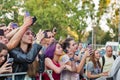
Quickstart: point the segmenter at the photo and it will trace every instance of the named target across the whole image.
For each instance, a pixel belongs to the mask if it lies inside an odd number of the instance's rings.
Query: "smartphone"
[[[12,23],[12,28],[14,29],[18,27],[17,23]]]
[[[25,14],[27,17],[30,16],[30,14],[27,10]]]
[[[32,26],[36,21],[37,19],[35,15],[32,19],[33,19]],[[27,18],[29,15],[30,17],[30,14],[27,10],[25,14]]]
[[[32,19],[33,19],[33,21],[32,25],[35,23],[37,19],[35,15]]]
[[[92,46],[93,45],[88,45],[87,48],[89,49],[89,53],[92,54],[93,53]]]
[[[7,62],[9,63],[13,63],[14,59],[15,58],[8,58]]]

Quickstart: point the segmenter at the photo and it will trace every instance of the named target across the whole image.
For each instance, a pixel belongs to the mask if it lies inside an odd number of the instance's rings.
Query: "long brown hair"
[[[101,68],[101,65],[98,59],[98,61],[95,60],[95,51],[96,51],[98,50],[94,50],[90,57],[90,61],[92,61],[95,69],[96,67],[97,69],[97,63],[100,68]]]
[[[35,61],[31,64],[28,64],[28,68],[27,75],[30,77],[35,77],[37,74],[39,70],[39,64],[37,60],[33,60]]]

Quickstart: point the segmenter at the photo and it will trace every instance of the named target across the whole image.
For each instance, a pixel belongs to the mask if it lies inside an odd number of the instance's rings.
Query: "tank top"
[[[53,79],[56,80],[60,80],[60,74],[58,74],[53,71],[52,74]],[[50,80],[50,79],[46,72],[45,72],[42,74],[43,80]],[[56,62],[52,61],[53,63],[54,64],[58,67],[60,67],[60,64],[58,63],[54,63]],[[48,69],[49,69],[49,68],[48,67]]]

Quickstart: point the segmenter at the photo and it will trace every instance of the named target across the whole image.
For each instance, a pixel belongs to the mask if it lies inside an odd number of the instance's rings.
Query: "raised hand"
[[[32,17],[30,16],[26,16],[28,17],[24,17],[24,21],[23,25],[26,26],[31,26],[33,21]]]
[[[38,33],[36,35],[36,40],[40,43],[43,38],[44,38],[44,32],[43,34],[44,31],[40,29]]]

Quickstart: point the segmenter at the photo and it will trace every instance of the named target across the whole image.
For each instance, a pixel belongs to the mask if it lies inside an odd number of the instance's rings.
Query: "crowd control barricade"
[[[26,76],[27,72],[21,72],[19,73],[14,73],[4,74],[0,74],[0,77],[4,77],[11,76],[12,78],[12,80],[15,80],[15,76],[18,75],[24,75],[25,74]]]
[[[17,73],[12,73],[4,74],[0,74],[0,77],[11,77],[13,79],[11,80],[15,80],[15,76],[20,75],[26,75],[28,73],[26,72],[21,72]],[[47,73],[50,79],[50,80],[54,80],[52,76],[52,70],[46,70]],[[40,73],[39,80],[42,80],[42,73]]]

